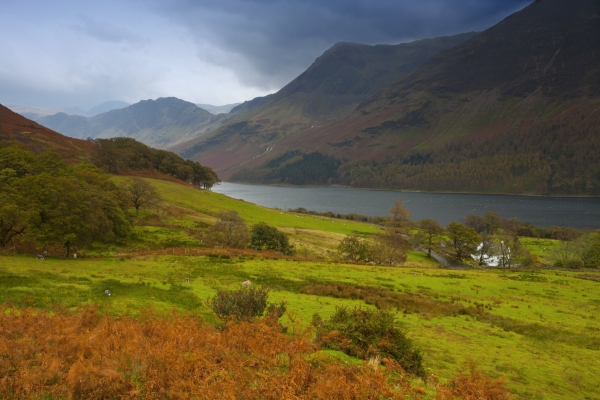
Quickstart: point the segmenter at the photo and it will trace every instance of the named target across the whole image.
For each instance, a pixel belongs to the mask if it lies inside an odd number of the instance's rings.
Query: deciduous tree
[[[394,204],[389,210],[391,215],[389,221],[390,226],[397,228],[401,228],[405,226],[409,222],[408,218],[412,217],[407,208],[403,206],[404,201],[400,200],[394,200]]]
[[[456,259],[460,261],[464,259],[469,254],[473,253],[480,242],[481,238],[473,228],[470,228],[456,222],[451,222],[447,227],[448,234],[456,253]]]
[[[416,241],[421,246],[427,250],[427,254],[430,259],[432,250],[436,248],[444,230],[435,220],[431,219],[422,219],[417,224],[419,231],[415,236]]]
[[[215,242],[231,247],[238,248],[242,248],[246,247],[250,239],[249,231],[244,221],[236,211],[224,211],[219,214],[219,219],[215,225],[210,228],[210,238]]]
[[[134,177],[127,180],[123,187],[124,193],[130,204],[134,206],[136,212],[136,216],[139,215],[139,209],[143,206],[149,206],[157,203],[160,198],[153,186],[149,183],[140,178]]]

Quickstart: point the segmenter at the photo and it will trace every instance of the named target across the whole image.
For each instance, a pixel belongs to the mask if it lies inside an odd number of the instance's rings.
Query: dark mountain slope
[[[404,76],[435,55],[472,37],[474,32],[448,37],[420,40],[415,42],[396,45],[382,45],[372,46],[353,43],[338,43],[317,59],[309,69],[275,94],[244,103],[232,110],[233,120],[208,137],[195,139],[172,148],[188,157],[209,157],[211,162],[224,168],[252,159],[285,138],[299,133],[314,126],[341,119],[367,97]]]
[[[69,136],[81,138],[89,138],[131,137],[148,145],[159,148],[165,148],[194,137],[200,136],[224,120],[225,116],[215,116],[191,103],[173,97],[142,101],[121,109],[114,110],[89,118],[61,113],[36,119],[38,122]]]
[[[59,153],[66,161],[73,162],[78,162],[84,160],[90,160],[93,149],[93,145],[87,141],[77,139],[64,136],[18,114],[1,105],[0,106],[0,144],[7,144],[14,142],[22,143],[32,151],[38,154],[50,150]]]
[[[600,3],[596,0],[539,0],[462,44],[439,54],[404,78],[367,99],[350,115],[342,121],[306,130],[301,137],[289,137],[279,147],[303,152],[318,151],[345,161],[338,173],[339,182],[359,186],[404,188],[429,190],[487,191],[548,194],[599,194],[600,132]]]

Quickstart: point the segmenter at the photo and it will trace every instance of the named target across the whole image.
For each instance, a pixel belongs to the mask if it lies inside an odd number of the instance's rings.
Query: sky
[[[196,103],[219,105],[241,102],[277,91],[303,72],[326,50],[340,41],[374,44],[393,44],[472,31],[482,31],[529,4],[532,0],[200,0],[0,0],[0,104],[53,108],[76,107],[87,110],[106,101],[118,100],[134,103],[142,100],[173,96]]]

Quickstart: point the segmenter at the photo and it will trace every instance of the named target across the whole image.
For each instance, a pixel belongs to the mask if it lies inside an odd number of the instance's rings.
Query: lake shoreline
[[[390,192],[409,193],[436,194],[452,194],[475,195],[506,196],[511,196],[541,198],[554,198],[577,199],[600,199],[600,196],[558,195],[517,194],[481,192],[468,192],[446,191],[427,191],[413,190],[391,189],[365,188],[348,186],[346,185],[302,185],[302,186],[287,184],[265,184],[259,183],[237,182],[226,181],[216,184],[226,183],[253,186],[278,187],[293,188],[339,188],[359,190],[370,191]]]

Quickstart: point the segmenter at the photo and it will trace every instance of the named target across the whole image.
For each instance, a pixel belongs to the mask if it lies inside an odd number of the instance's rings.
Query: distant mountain
[[[264,136],[257,120],[217,135],[206,137],[189,150],[190,154],[214,167],[227,180],[235,170],[248,169],[234,176],[239,180],[260,182],[267,174],[285,182],[287,178],[279,172],[299,168],[306,163],[304,155],[316,151],[341,163],[327,162],[329,175],[333,165],[339,165],[329,181],[353,186],[423,190],[468,191],[514,193],[600,195],[600,48],[595,38],[600,38],[600,3],[596,0],[537,0],[527,7],[465,42],[438,54],[406,76],[365,99],[343,118],[301,127],[298,133],[281,138]],[[228,153],[250,148],[255,152],[252,159],[250,150],[237,159]]]
[[[210,135],[174,147],[184,156],[204,160],[226,177],[233,171],[249,162],[284,139],[312,128],[340,120],[369,96],[406,75],[435,55],[472,37],[476,33],[466,33],[460,35],[430,39],[396,45],[379,45],[375,46],[353,43],[338,43],[324,53],[303,73],[277,93],[241,104],[231,111],[232,120]]]
[[[91,108],[84,116],[91,117],[113,110],[120,109],[127,107],[131,104],[123,101],[109,101],[101,104],[97,106]]]
[[[89,160],[93,151],[93,147],[91,143],[83,140],[67,137],[51,130],[10,110],[0,104],[0,143],[5,145],[14,142],[25,144],[32,151],[36,153],[40,153],[51,150],[61,154],[65,160],[72,162],[79,162],[85,160]]]
[[[69,136],[81,138],[97,138],[130,137],[155,148],[166,148],[191,138],[201,136],[224,120],[224,116],[215,116],[191,103],[171,97],[154,100],[146,100],[124,108],[113,110],[90,118],[62,113],[35,119],[41,124]]]
[[[225,114],[229,113],[232,109],[241,104],[242,103],[233,103],[235,104],[230,104],[218,106],[206,104],[195,104],[199,107],[215,115],[221,114]]]
[[[29,119],[33,119],[41,117],[55,114],[61,112],[65,112],[65,110],[57,108],[41,108],[25,106],[13,105],[9,105],[5,106],[14,112],[19,114]]]
[[[61,112],[70,115],[77,115],[87,117],[92,117],[96,115],[116,109],[124,108],[130,105],[129,103],[118,101],[108,101],[92,108],[88,111],[86,111],[78,107],[69,107],[60,109],[58,108],[40,108],[24,106],[9,105],[8,108],[15,112],[20,114],[29,119],[34,119],[56,114]]]
[[[88,112],[78,107],[67,107],[63,109],[64,112],[70,115],[74,115],[87,116],[87,114]]]

